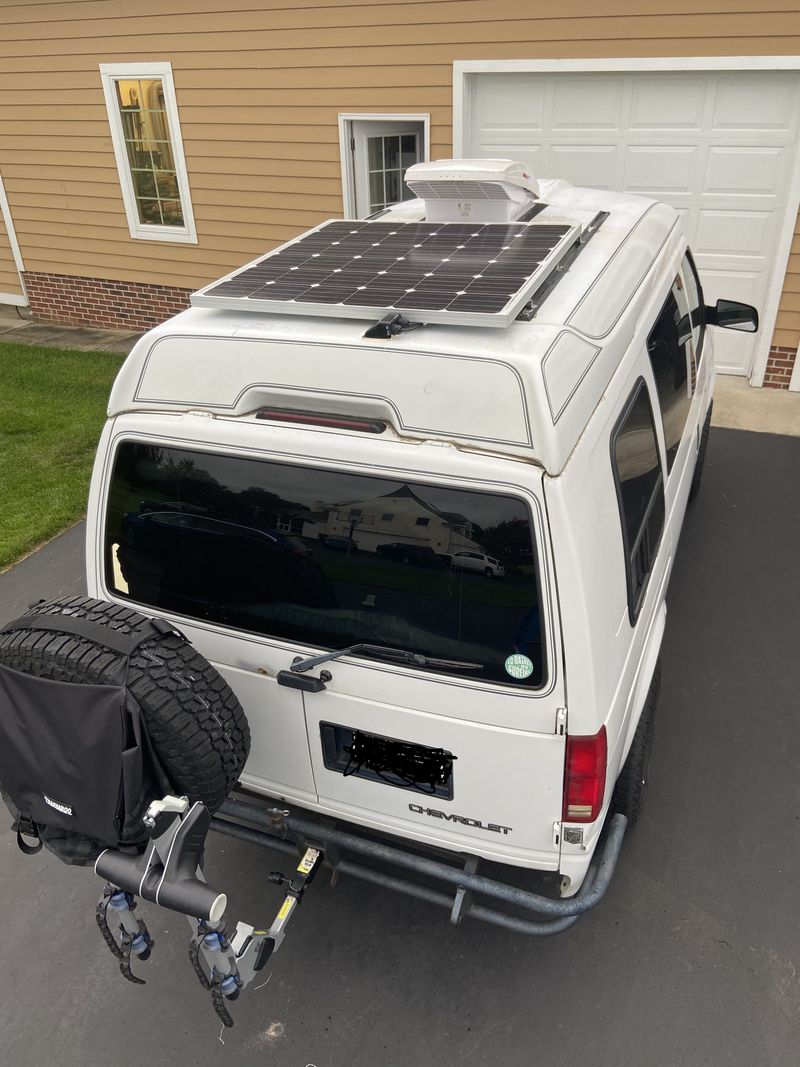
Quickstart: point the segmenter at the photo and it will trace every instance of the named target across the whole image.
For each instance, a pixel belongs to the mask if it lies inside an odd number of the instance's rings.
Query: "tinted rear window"
[[[674,283],[660,314],[648,338],[647,348],[657,388],[665,439],[668,474],[672,468],[680,443],[691,405],[691,386],[688,375],[691,333],[692,329],[686,298],[679,277]]]
[[[651,405],[645,382],[640,378],[612,436],[612,455],[622,523],[623,542],[625,546],[630,622],[636,621],[663,530],[665,511],[662,475]]]
[[[480,666],[463,672],[478,680],[528,687],[542,686],[545,673],[537,562],[527,506],[515,497],[435,486],[383,476],[369,476],[128,442],[118,448],[108,507],[106,533],[106,581],[117,594],[154,608],[324,649],[342,649],[360,641]],[[472,552],[471,567],[452,565],[454,555]]]

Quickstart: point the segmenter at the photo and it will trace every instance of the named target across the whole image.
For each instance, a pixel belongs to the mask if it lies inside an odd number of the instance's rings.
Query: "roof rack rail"
[[[538,289],[534,291],[531,297],[516,317],[518,321],[531,321],[545,301],[568,271],[580,253],[610,214],[606,211],[601,211],[596,214],[590,223],[576,239]]]

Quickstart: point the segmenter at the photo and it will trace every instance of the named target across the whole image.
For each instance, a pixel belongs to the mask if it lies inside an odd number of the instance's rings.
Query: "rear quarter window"
[[[693,374],[690,369],[692,350],[692,325],[689,315],[689,307],[681,278],[676,277],[654,326],[647,339],[647,350],[656,384],[665,442],[668,473],[672,469],[690,410]]]
[[[662,469],[660,463],[652,408],[646,383],[639,378],[613,431],[611,441],[611,458],[619,505],[624,549],[630,623],[634,624],[638,616],[663,530],[665,512]]]

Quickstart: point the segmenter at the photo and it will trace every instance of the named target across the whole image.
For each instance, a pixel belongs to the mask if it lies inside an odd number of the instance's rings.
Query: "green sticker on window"
[[[522,654],[513,654],[507,658],[504,665],[507,673],[512,677],[519,680],[523,680],[531,676],[534,668],[533,663],[530,658]]]

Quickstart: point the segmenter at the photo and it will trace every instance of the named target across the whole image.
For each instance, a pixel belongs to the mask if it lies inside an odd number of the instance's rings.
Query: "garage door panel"
[[[549,127],[555,132],[586,130],[619,131],[621,126],[624,79],[602,78],[588,78],[585,83],[577,84],[566,81],[555,81],[553,91],[552,115]]]
[[[776,196],[785,170],[788,156],[786,149],[775,147],[735,147],[713,146],[709,148],[705,182],[705,192],[714,195],[737,194]]]
[[[551,169],[547,160],[549,153],[546,153],[542,145],[533,145],[517,142],[482,140],[479,146],[479,155],[490,158],[510,158],[523,163],[530,168],[533,173],[543,175]]]
[[[632,131],[676,132],[680,131],[701,132],[704,111],[706,103],[707,85],[704,80],[695,78],[669,81],[663,77],[642,79],[633,83],[632,88],[629,126]]]
[[[753,293],[758,291],[760,287],[760,274],[755,271],[735,270],[720,268],[708,261],[708,257],[698,256],[696,261],[703,274],[703,286],[706,303],[713,304],[720,298],[740,300],[748,303],[752,302]]]
[[[541,160],[543,148],[541,141],[541,135],[533,131],[513,130],[494,130],[490,129],[481,132],[479,143],[481,147],[485,145],[493,152],[502,147],[507,147],[525,153],[534,152]]]
[[[610,189],[615,188],[618,151],[618,147],[611,145],[572,145],[558,144],[551,147],[549,172],[574,184],[580,184],[589,167],[594,177],[593,187]]]
[[[716,369],[722,373],[738,375],[742,373],[741,366],[749,360],[750,346],[753,335],[745,333],[737,333],[730,331],[730,337],[724,346],[720,346],[717,341],[718,334],[714,338],[714,362]],[[708,303],[713,305],[717,298],[708,298]]]
[[[699,164],[700,150],[698,146],[686,145],[634,145],[627,148],[624,172],[624,186],[626,190],[661,198],[670,197],[691,197]]]
[[[479,129],[516,127],[545,130],[546,98],[549,94],[549,86],[545,78],[531,84],[528,74],[509,74],[505,75],[486,75],[485,92],[481,91],[476,102],[476,121]]]
[[[719,298],[738,300],[760,306],[762,302],[763,275],[757,272],[753,272],[718,269],[704,257],[698,256],[696,261],[701,272],[706,303],[713,306]],[[722,345],[718,344],[719,335],[715,336],[714,353],[716,366],[720,371],[730,373],[741,373],[741,368],[749,359],[753,335],[734,331],[726,331],[724,335],[726,344]]]
[[[766,258],[773,244],[773,214],[767,211],[721,210],[701,210],[696,235],[693,244],[695,254],[750,256]]]
[[[695,230],[697,213],[696,209],[676,207],[674,208],[682,222],[684,233],[688,234]]]
[[[752,78],[735,75],[718,75],[711,124],[711,133],[727,133],[735,130],[759,132],[770,130],[776,133],[788,134],[792,132],[796,123],[797,102],[796,83],[795,79],[782,76],[774,76],[768,80],[761,80],[755,92]]]

